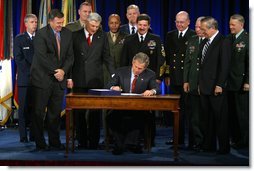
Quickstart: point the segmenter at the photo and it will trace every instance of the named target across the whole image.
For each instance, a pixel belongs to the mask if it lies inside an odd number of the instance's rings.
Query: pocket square
[[[30,49],[30,47],[23,47],[23,49]]]

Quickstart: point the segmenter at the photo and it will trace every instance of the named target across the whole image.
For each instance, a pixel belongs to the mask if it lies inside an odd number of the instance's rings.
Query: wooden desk
[[[76,109],[104,109],[127,110],[149,110],[168,111],[172,111],[174,114],[174,127],[173,131],[174,145],[173,151],[174,149],[174,159],[177,160],[178,158],[178,145],[179,123],[179,101],[180,95],[161,95],[145,97],[143,96],[109,96],[91,95],[85,94],[71,93],[66,95],[66,152],[65,157],[68,157],[69,148],[70,132],[70,120],[71,110]],[[72,152],[74,152],[74,130],[73,128],[72,137]]]

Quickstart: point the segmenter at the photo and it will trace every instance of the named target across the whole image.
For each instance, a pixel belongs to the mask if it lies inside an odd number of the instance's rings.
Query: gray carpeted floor
[[[18,128],[8,128],[0,131],[0,161],[1,165],[10,165],[14,164],[15,165],[35,165],[28,162],[34,161],[35,162],[43,161],[44,165],[116,165],[140,165],[149,166],[147,165],[156,166],[160,165],[165,166],[235,166],[249,166],[249,149],[236,150],[231,148],[230,154],[226,155],[220,155],[213,153],[197,152],[187,149],[187,147],[182,147],[179,151],[179,161],[174,161],[171,146],[166,145],[165,141],[171,136],[172,128],[157,128],[156,137],[156,146],[152,148],[151,152],[144,151],[142,154],[135,154],[127,151],[123,155],[115,156],[109,151],[108,152],[104,150],[102,144],[100,150],[77,150],[73,153],[69,153],[69,158],[64,158],[65,151],[59,151],[37,152],[35,150],[35,145],[33,142],[25,143],[20,143],[19,140]],[[61,130],[61,140],[65,145],[65,131]],[[104,138],[101,134],[101,143]],[[101,131],[102,135],[103,131]]]

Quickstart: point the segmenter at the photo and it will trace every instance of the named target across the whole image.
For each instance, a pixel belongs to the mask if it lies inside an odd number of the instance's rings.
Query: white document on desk
[[[121,95],[126,96],[142,96],[142,94],[130,93],[121,93]]]

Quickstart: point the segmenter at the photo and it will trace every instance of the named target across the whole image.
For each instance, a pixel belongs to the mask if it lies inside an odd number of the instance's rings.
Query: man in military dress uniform
[[[185,97],[183,89],[183,73],[184,61],[187,43],[188,39],[195,34],[195,32],[189,28],[190,21],[189,16],[189,14],[185,11],[180,11],[176,16],[176,21],[175,21],[177,29],[172,31],[168,32],[166,36],[165,50],[166,54],[167,65],[169,65],[170,70],[170,74],[168,79],[166,79],[166,85],[170,85],[171,90],[175,94],[180,94],[180,109],[181,107],[180,114],[179,137],[179,144],[184,144],[184,127],[185,120],[184,122],[185,112]],[[170,138],[170,139],[165,143],[169,145],[173,144],[173,138]]]
[[[196,21],[195,27],[196,35],[193,36],[189,39],[187,47],[186,54],[184,62],[184,73],[183,77],[184,85],[183,83],[184,93],[188,93],[189,97],[190,107],[190,114],[188,118],[189,124],[189,147],[194,150],[200,150],[203,138],[203,135],[201,127],[202,121],[201,122],[200,100],[200,96],[198,92],[198,78],[200,63],[200,50],[203,45],[205,41],[204,35],[202,30],[200,28],[201,24],[200,20],[205,17],[199,17]]]
[[[228,83],[228,94],[229,112],[231,132],[231,145],[236,148],[248,147],[249,139],[249,86],[250,88],[249,81],[249,37],[248,33],[244,29],[244,17],[238,14],[236,14],[231,16],[229,24],[230,29],[231,33],[228,37],[232,40],[232,52],[229,72]]]
[[[66,27],[67,28],[72,31],[72,32],[77,31],[84,28],[85,27],[85,23],[89,15],[92,11],[92,8],[91,3],[84,1],[86,2],[81,3],[80,7],[79,8],[78,13],[80,17],[79,20],[67,24]]]

